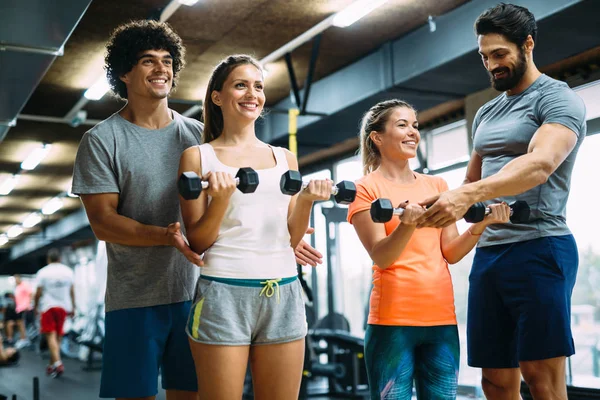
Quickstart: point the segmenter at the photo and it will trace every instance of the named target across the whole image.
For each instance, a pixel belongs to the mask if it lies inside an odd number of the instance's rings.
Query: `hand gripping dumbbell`
[[[308,182],[303,182],[301,175],[298,171],[290,170],[281,176],[280,183],[281,193],[288,195],[294,195],[304,189],[308,186]],[[340,181],[337,185],[333,186],[331,192],[338,204],[350,204],[355,200],[356,194],[356,188],[354,183],[350,181]]]
[[[380,198],[371,202],[370,214],[373,222],[380,223],[384,223],[390,221],[393,217],[395,215],[401,216],[404,212],[404,208],[394,208],[390,200],[384,198]]]
[[[394,208],[390,200],[381,198],[372,202],[370,211],[371,217],[374,222],[384,223],[390,221],[394,215],[402,216],[404,208]],[[530,209],[528,205],[525,201],[517,201],[510,205],[511,211],[510,221],[514,223],[523,223],[528,221],[529,217]],[[482,203],[477,203],[470,207],[464,217],[467,222],[473,223],[482,221],[490,212],[490,209]]]
[[[526,201],[519,200],[509,205],[510,209],[510,221],[513,223],[524,223],[529,220],[530,212],[530,208]],[[476,223],[482,221],[491,211],[489,207],[486,207],[484,203],[476,203],[470,207],[464,217],[465,221],[472,223]]]
[[[187,171],[182,173],[178,181],[178,189],[180,194],[184,199],[189,200],[198,198],[203,189],[207,189],[209,185],[208,181],[202,181],[196,173],[191,171]],[[235,181],[238,189],[243,193],[253,193],[258,186],[259,180],[257,172],[251,168],[240,168],[235,177]]]

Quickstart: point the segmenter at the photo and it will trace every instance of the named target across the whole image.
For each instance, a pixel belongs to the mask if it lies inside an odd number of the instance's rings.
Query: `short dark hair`
[[[51,263],[59,262],[61,257],[60,256],[60,252],[58,249],[54,248],[53,248],[49,250],[47,254],[47,260],[50,264]]]
[[[501,34],[511,42],[521,47],[530,34],[534,42],[537,40],[537,24],[534,16],[527,8],[511,4],[501,3],[496,6],[485,11],[479,16],[475,23],[474,28],[477,35],[496,34]]]
[[[173,88],[176,87],[178,74],[185,65],[185,48],[180,37],[172,29],[168,23],[151,20],[141,20],[130,22],[117,27],[113,32],[106,46],[105,66],[108,82],[114,93],[124,99],[128,98],[126,84],[119,79],[137,64],[139,53],[148,50],[163,50],[169,52],[173,59]]]

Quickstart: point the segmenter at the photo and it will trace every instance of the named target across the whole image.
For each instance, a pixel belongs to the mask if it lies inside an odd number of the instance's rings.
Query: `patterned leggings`
[[[399,326],[368,325],[365,336],[365,358],[372,400],[411,400],[414,382],[418,400],[444,400],[456,398],[460,356],[458,330],[456,325],[422,327]]]

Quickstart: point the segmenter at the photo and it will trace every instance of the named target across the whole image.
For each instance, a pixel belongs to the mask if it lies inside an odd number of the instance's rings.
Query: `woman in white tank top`
[[[182,215],[191,249],[204,255],[204,262],[187,328],[198,377],[200,399],[241,399],[246,368],[250,359],[256,399],[293,399],[298,397],[303,364],[306,322],[300,286],[296,278],[296,264],[293,250],[306,233],[313,201],[326,200],[331,196],[332,180],[315,180],[293,198],[280,192],[279,179],[286,171],[299,169],[295,155],[284,149],[270,146],[257,139],[255,132],[255,121],[261,114],[265,101],[263,73],[257,61],[248,56],[238,55],[223,60],[214,70],[209,83],[204,104],[204,145],[188,148],[182,155],[179,173],[194,171],[208,182],[208,188],[203,190],[197,200],[181,200]],[[236,189],[235,175],[242,167],[250,167],[258,173],[259,183],[255,193],[244,193]]]

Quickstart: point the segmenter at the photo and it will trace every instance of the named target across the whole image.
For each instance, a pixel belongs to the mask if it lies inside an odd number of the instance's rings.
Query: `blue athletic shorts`
[[[185,331],[186,323],[191,306],[191,301],[172,304],[112,311],[106,313],[105,322],[105,336],[100,393],[100,398],[132,398],[154,396],[158,391],[158,378],[160,370],[163,390],[197,391],[197,380],[194,363]]]
[[[467,335],[468,364],[473,367],[488,368],[517,368],[520,361],[531,361],[571,355],[575,353],[570,321],[572,293],[578,268],[578,253],[576,244],[572,234],[562,236],[546,237],[521,242],[477,248],[471,272],[468,302]]]

